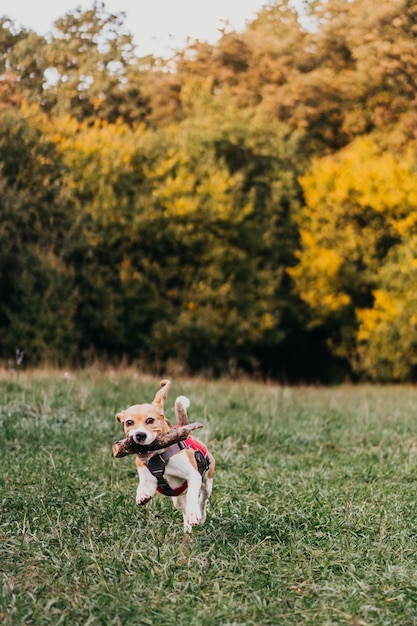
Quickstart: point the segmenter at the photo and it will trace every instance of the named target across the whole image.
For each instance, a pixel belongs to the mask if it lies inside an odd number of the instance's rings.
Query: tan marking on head
[[[152,432],[156,434],[164,433],[170,430],[170,426],[163,413],[154,404],[142,404],[138,405],[134,405],[121,412],[116,415],[116,419],[123,425],[126,434],[141,428],[145,431]]]
[[[116,414],[115,419],[121,423],[123,424],[125,418],[124,415],[124,411],[123,411]]]
[[[165,379],[160,382],[161,389],[156,394],[154,399],[151,404],[141,404],[133,405],[122,411],[116,415],[116,419],[123,425],[125,433],[128,434],[131,432],[136,436],[134,431],[143,430],[143,432],[152,433],[156,435],[167,432],[171,429],[171,425],[165,418],[163,409],[164,403],[167,397],[170,385],[170,381]]]

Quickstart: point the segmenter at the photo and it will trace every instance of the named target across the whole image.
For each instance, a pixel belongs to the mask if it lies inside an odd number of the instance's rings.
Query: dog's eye
[[[129,419],[127,421],[126,419],[125,425],[129,427],[133,425],[134,424],[133,420]]]
[[[146,424],[150,424],[154,423],[155,420],[153,419],[155,418],[149,417],[146,420]]]

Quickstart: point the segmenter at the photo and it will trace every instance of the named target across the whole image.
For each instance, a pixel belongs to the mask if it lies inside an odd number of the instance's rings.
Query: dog
[[[174,506],[183,513],[184,533],[191,533],[193,526],[205,524],[207,503],[212,491],[215,462],[213,455],[196,439],[190,436],[183,441],[174,444],[163,450],[150,451],[136,455],[136,463],[139,479],[136,495],[136,505],[145,505],[157,492],[172,497]],[[164,415],[164,406],[170,386],[170,381],[162,380],[152,403],[134,405],[116,414],[116,419],[123,425],[126,436],[130,436],[138,444],[146,446],[152,443],[158,435],[170,431],[173,427]],[[175,402],[176,414],[185,414],[190,402],[186,396],[179,396]]]

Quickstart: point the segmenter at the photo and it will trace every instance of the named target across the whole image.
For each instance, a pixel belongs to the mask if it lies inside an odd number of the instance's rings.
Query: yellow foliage
[[[269,312],[265,312],[262,318],[262,326],[264,330],[269,330],[273,329],[275,325],[275,321],[272,315]]]
[[[305,194],[307,213],[321,208],[322,213],[325,206],[334,208],[337,216],[346,211],[346,202],[351,206],[350,213],[359,213],[370,206],[376,213],[383,213],[395,227],[400,219],[409,217],[409,211],[417,211],[417,177],[415,173],[415,147],[410,145],[400,157],[386,151],[382,152],[370,137],[366,136],[357,139],[340,153],[326,157],[315,162],[310,172],[299,179]],[[324,220],[332,217],[325,214]],[[309,215],[309,219],[314,219],[314,215]]]
[[[400,381],[409,379],[411,368],[416,365],[417,325],[417,316],[410,314],[410,309],[397,294],[392,294],[382,290],[374,290],[375,301],[372,309],[357,310],[357,316],[360,325],[357,336],[358,345],[357,350],[357,369],[367,372],[370,377],[380,380],[395,380]],[[417,301],[413,302],[411,309],[415,312]]]
[[[340,291],[339,284],[339,276],[343,263],[343,257],[335,250],[317,247],[317,240],[312,233],[306,230],[300,232],[304,251],[299,255],[300,263],[293,268],[288,269],[289,274],[294,278],[298,287],[300,296],[316,313],[320,317],[339,311],[350,304],[350,296]]]
[[[400,244],[389,253],[385,263],[381,268],[379,276],[379,287],[373,292],[374,300],[372,307],[356,311],[359,326],[357,337],[358,345],[358,369],[368,371],[371,376],[377,379],[407,380],[412,370],[417,364],[417,293],[415,289],[417,278],[417,236],[410,234],[406,244]]]
[[[417,224],[417,177],[414,170],[415,162],[414,146],[410,146],[401,157],[381,150],[369,136],[357,139],[339,153],[315,161],[309,173],[300,178],[305,194],[305,205],[297,218],[300,229],[302,246],[298,256],[300,264],[289,272],[294,278],[298,292],[315,311],[320,310],[320,314],[335,311],[351,302],[350,293],[355,290],[359,292],[377,280],[386,241],[393,241],[397,238],[406,240]]]
[[[375,332],[381,332],[383,327],[388,327],[392,325],[401,312],[401,304],[397,299],[386,292],[381,290],[376,290],[373,292],[374,300],[373,309],[357,309],[356,314],[360,324],[357,336],[358,342],[366,342],[370,340]]]

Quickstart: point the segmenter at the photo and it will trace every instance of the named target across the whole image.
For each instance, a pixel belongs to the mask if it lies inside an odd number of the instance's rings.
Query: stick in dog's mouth
[[[166,433],[159,434],[151,444],[145,446],[135,442],[132,437],[128,437],[119,441],[113,443],[112,447],[113,457],[118,458],[133,454],[145,454],[149,452],[165,448],[171,445],[187,438],[191,431],[203,427],[203,424],[199,422],[194,422],[194,423],[183,425],[172,429]]]

